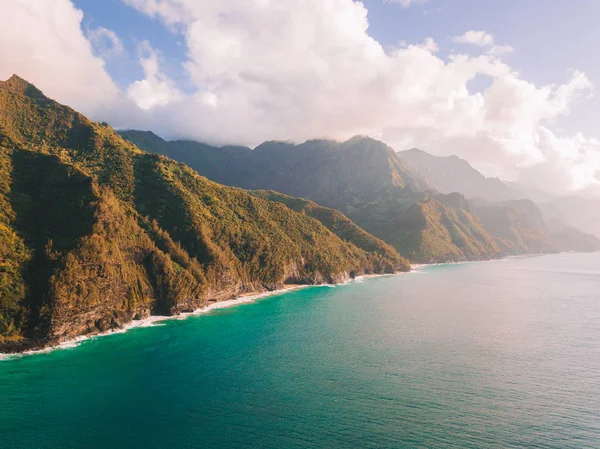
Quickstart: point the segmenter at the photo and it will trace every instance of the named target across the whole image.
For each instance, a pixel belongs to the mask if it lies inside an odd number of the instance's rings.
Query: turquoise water
[[[343,286],[309,288],[192,318],[87,341],[76,348],[0,361],[0,448],[375,448],[600,448],[600,254],[564,254],[484,263],[432,266],[411,274],[371,279]]]

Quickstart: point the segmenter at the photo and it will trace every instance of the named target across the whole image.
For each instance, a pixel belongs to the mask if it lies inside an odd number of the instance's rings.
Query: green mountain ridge
[[[416,149],[398,153],[383,143],[369,137],[357,136],[346,142],[314,140],[297,145],[285,142],[265,142],[254,149],[232,146],[219,148],[191,141],[166,141],[150,132],[129,130],[119,132],[127,139],[148,151],[159,153],[184,162],[209,178],[221,183],[251,189],[267,189],[298,197],[307,198],[325,206],[339,210],[362,228],[393,246],[399,253],[412,261],[421,263],[489,259],[507,255],[575,250],[600,250],[600,241],[566,225],[548,230],[537,206],[532,202],[517,200],[521,195],[497,179],[486,178],[465,161],[455,156],[440,158]],[[464,195],[483,198],[473,200],[477,207],[471,208]]]
[[[321,205],[339,210],[365,230],[388,243],[404,256],[415,262],[436,262],[489,259],[502,255],[493,237],[487,233],[462,196],[458,195],[443,195],[429,190],[429,182],[421,176],[412,174],[390,147],[374,139],[359,136],[342,143],[324,140],[309,141],[299,145],[281,142],[266,142],[254,149],[234,147],[219,148],[188,141],[167,142],[148,132],[122,131],[121,135],[146,150],[163,154],[186,163],[207,177],[221,183],[252,189],[267,189],[310,199]]]
[[[385,243],[367,234],[344,216],[310,205],[311,212],[297,212],[280,201],[271,201],[266,194],[248,192],[209,181],[186,166],[158,155],[146,153],[121,138],[110,126],[92,122],[80,114],[45,97],[38,89],[15,75],[0,85],[0,302],[0,352],[15,351],[52,344],[81,335],[122,327],[126,322],[153,314],[171,315],[200,308],[212,301],[229,299],[244,292],[274,290],[288,283],[336,283],[364,273],[390,273],[411,269],[407,262]]]

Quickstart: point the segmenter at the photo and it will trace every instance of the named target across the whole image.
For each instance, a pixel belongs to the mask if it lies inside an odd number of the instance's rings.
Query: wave
[[[309,287],[319,287],[334,288],[340,285],[355,283],[361,283],[370,278],[388,276],[392,276],[395,274],[360,275],[341,284],[302,285],[296,285],[277,290],[257,293],[253,293],[229,300],[215,302],[191,312],[187,312],[172,316],[153,316],[140,320],[134,320],[118,329],[114,329],[101,333],[84,336],[79,336],[56,345],[40,349],[25,351],[21,353],[11,354],[0,353],[0,361],[18,358],[25,356],[46,353],[57,350],[72,349],[77,347],[85,341],[117,334],[121,334],[133,329],[160,326],[164,325],[164,322],[170,320],[183,320],[188,318],[205,314],[215,310],[234,307],[244,304],[252,303],[259,299],[271,296],[283,294],[287,293],[291,291]]]
[[[11,354],[0,353],[0,361],[18,358],[25,356],[47,353],[57,350],[72,349],[77,347],[85,341],[117,334],[123,334],[133,329],[160,326],[164,325],[164,322],[170,320],[181,320],[208,313],[213,310],[223,309],[254,302],[258,299],[264,298],[270,296],[282,294],[305,287],[311,287],[311,285],[299,285],[273,291],[257,293],[243,296],[234,299],[216,302],[191,312],[187,312],[172,316],[153,316],[140,320],[134,320],[118,329],[114,329],[101,333],[84,336],[79,336],[56,345],[40,349],[25,351],[21,353]]]

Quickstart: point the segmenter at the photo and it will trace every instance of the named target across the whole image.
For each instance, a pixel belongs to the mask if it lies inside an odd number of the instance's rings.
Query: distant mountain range
[[[512,189],[500,180],[496,178],[487,178],[474,168],[466,161],[455,156],[437,157],[418,149],[397,152],[399,158],[408,169],[427,181],[429,187],[444,193],[459,192],[469,198],[479,198],[491,202],[499,202],[527,198],[521,193]]]
[[[336,283],[364,273],[390,273],[409,270],[411,266],[391,246],[367,233],[337,211],[268,192],[248,192],[209,181],[190,168],[159,155],[146,153],[121,138],[109,125],[92,122],[75,111],[46,98],[37,88],[17,76],[0,83],[0,352],[20,350],[119,327],[134,319],[152,314],[171,315],[200,308],[212,301],[228,299],[245,292],[271,290],[283,287],[284,283]]]
[[[552,229],[559,227],[567,228],[573,227],[580,231],[600,237],[600,199],[586,198],[574,196],[561,197],[515,182],[505,182],[495,178],[487,178],[475,169],[466,161],[455,156],[443,157],[436,157],[418,149],[412,149],[398,153],[399,158],[410,171],[419,176],[427,182],[429,188],[435,189],[443,193],[460,192],[470,199],[480,199],[491,203],[506,202],[525,199],[533,201],[542,214],[543,218]]]
[[[217,147],[189,141],[166,141],[150,132],[122,131],[122,136],[144,150],[161,154],[185,163],[206,177],[221,183],[249,189],[268,189],[310,199],[325,206],[338,209],[364,229],[390,244],[403,255],[416,262],[488,259],[503,255],[548,252],[569,249],[594,250],[600,247],[597,240],[559,220],[552,220],[553,226],[548,226],[539,208],[522,193],[497,179],[486,178],[465,161],[454,156],[441,158],[416,149],[396,153],[382,142],[366,137],[357,137],[342,143],[325,140],[309,141],[299,145],[282,142],[266,142],[253,150],[245,147]]]

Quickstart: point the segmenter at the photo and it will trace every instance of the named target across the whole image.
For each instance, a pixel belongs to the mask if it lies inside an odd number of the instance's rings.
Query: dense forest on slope
[[[512,200],[523,196],[497,179],[486,178],[465,161],[456,157],[439,158],[416,149],[396,153],[382,142],[366,137],[357,137],[342,143],[324,140],[309,141],[299,145],[281,142],[266,142],[253,150],[242,147],[217,147],[189,141],[166,141],[150,132],[122,131],[124,137],[148,151],[163,154],[186,163],[207,177],[222,183],[252,189],[270,189],[294,196],[308,198],[322,205],[338,209],[362,228],[393,246],[401,254],[415,262],[435,262],[486,259],[507,255],[573,250],[600,250],[600,241],[563,223],[559,228],[546,226],[537,207],[530,201]],[[484,200],[475,200],[476,208],[472,208],[464,193]]]
[[[202,307],[210,301],[227,299],[244,292],[280,288],[285,283],[309,283],[338,282],[363,273],[388,273],[409,269],[408,263],[387,245],[358,228],[344,216],[311,206],[311,212],[296,211],[279,201],[270,201],[269,195],[249,192],[211,182],[186,166],[155,154],[147,154],[125,141],[107,125],[91,122],[80,114],[49,99],[29,83],[15,76],[0,85],[0,352],[24,349],[121,326],[134,318],[157,314],[169,315]]]
[[[222,183],[252,189],[270,189],[294,196],[308,198],[322,205],[337,209],[365,230],[390,244],[404,256],[415,262],[436,262],[499,257],[500,251],[493,238],[482,227],[478,217],[471,213],[467,202],[459,195],[442,195],[437,192],[422,191],[429,187],[428,181],[421,176],[410,173],[391,148],[374,139],[358,136],[344,143],[322,140],[309,141],[301,145],[279,142],[267,142],[252,150],[241,147],[227,147],[219,148],[188,141],[167,142],[152,133],[136,131],[122,131],[121,135],[146,150],[163,154],[186,163],[207,177]]]

